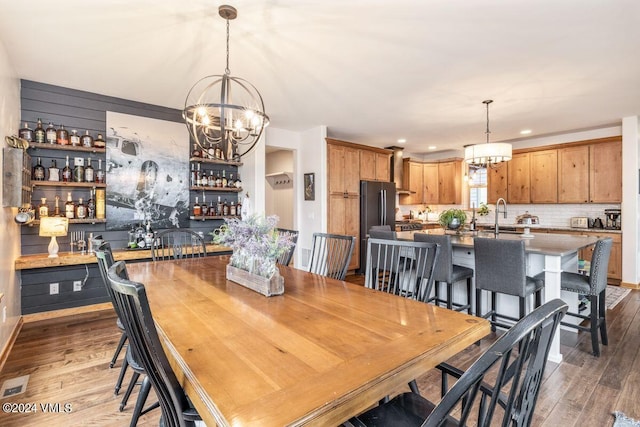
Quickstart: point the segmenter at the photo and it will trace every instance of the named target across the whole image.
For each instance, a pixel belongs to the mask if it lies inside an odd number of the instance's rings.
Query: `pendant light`
[[[241,78],[231,76],[229,66],[229,21],[237,18],[237,9],[228,5],[221,5],[219,9],[219,15],[226,20],[226,66],[224,74],[207,76],[196,82],[187,95],[182,115],[190,134],[193,143],[197,144],[203,152],[218,153],[219,159],[229,161],[240,161],[240,157],[250,152],[257,144],[265,127],[269,124],[269,119],[265,112],[263,100],[257,89],[249,82]]]
[[[489,106],[494,100],[486,100],[482,103],[486,105],[486,143],[465,146],[465,152],[464,159],[466,163],[474,166],[489,167],[493,164],[511,160],[512,156],[512,146],[508,143],[489,143],[489,136],[490,132],[489,127]]]

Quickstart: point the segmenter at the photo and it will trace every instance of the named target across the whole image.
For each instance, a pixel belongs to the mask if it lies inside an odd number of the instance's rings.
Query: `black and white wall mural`
[[[154,229],[177,228],[188,227],[189,197],[188,179],[189,175],[189,137],[185,124],[112,112],[107,111],[106,122],[107,126],[106,177],[107,186],[106,203],[107,230],[118,230],[129,229],[132,224],[145,223],[149,220]]]

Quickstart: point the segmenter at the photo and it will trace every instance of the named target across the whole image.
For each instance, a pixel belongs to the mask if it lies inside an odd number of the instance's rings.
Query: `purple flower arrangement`
[[[277,232],[276,227],[279,218],[275,215],[266,217],[259,215],[252,215],[245,219],[239,219],[235,218],[225,219],[225,224],[220,227],[219,232],[213,233],[213,242],[234,249],[230,261],[232,266],[266,278],[271,278],[275,272],[278,257],[288,251],[293,244],[289,236]]]

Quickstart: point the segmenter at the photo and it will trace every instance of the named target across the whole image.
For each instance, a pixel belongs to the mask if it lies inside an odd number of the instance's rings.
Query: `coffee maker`
[[[617,230],[621,229],[621,209],[605,209],[604,213],[606,218],[606,222],[605,229],[613,229]]]

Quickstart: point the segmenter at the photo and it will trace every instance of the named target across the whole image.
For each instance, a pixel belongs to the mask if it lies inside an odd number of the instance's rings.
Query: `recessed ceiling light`
[[[438,147],[434,146],[428,146],[428,149],[430,150],[434,150]]]
[[[399,140],[398,138],[397,143],[403,144],[406,143],[406,139],[402,138],[400,139]]]
[[[532,130],[528,129],[527,129],[520,131],[520,134],[523,135],[527,135],[532,133]]]

